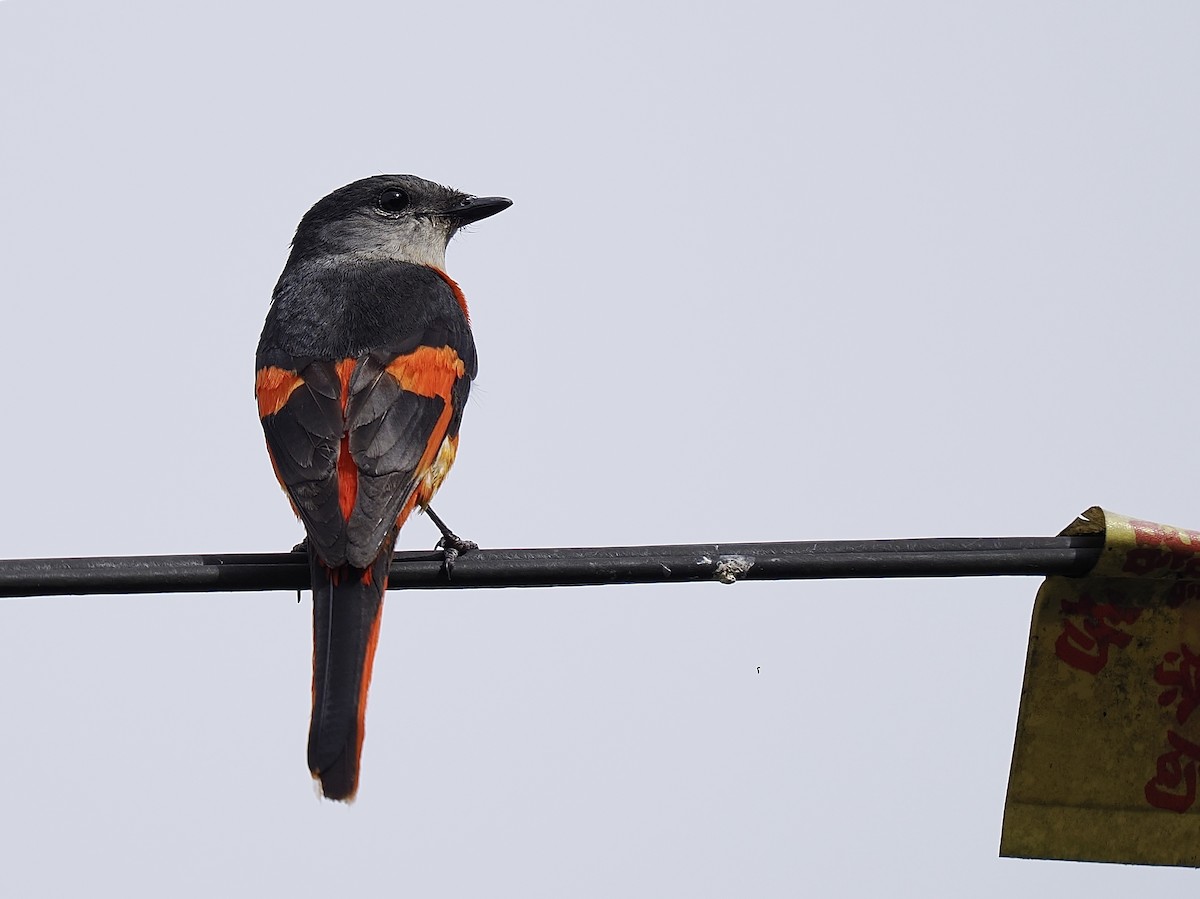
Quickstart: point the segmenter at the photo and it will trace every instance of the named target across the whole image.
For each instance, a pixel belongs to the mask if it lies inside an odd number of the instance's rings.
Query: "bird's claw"
[[[472,541],[465,540],[452,533],[448,532],[436,543],[435,550],[440,550],[443,554],[443,567],[448,581],[451,577],[454,564],[459,556],[478,548],[478,544]]]
[[[306,537],[292,548],[291,553],[303,553],[307,554],[308,550],[308,538],[306,534]],[[297,589],[296,593],[297,597],[297,603],[301,602],[301,590]]]

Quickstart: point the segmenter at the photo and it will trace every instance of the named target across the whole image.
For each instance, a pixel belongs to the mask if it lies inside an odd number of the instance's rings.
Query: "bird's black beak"
[[[469,197],[447,212],[447,215],[457,227],[472,223],[494,215],[506,209],[512,205],[512,200],[501,197]]]

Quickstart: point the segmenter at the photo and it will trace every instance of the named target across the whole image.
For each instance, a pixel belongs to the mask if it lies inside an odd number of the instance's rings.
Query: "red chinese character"
[[[1158,703],[1163,706],[1179,701],[1176,710],[1176,717],[1179,724],[1184,724],[1193,711],[1200,705],[1200,654],[1195,653],[1185,644],[1181,644],[1180,651],[1167,652],[1155,669],[1154,678],[1157,683],[1167,688],[1159,694]]]
[[[1115,625],[1133,624],[1141,615],[1142,609],[1119,607],[1111,603],[1099,603],[1085,594],[1079,601],[1062,600],[1061,610],[1064,616],[1078,616],[1083,619],[1078,624],[1067,617],[1063,618],[1063,630],[1055,642],[1055,653],[1065,664],[1094,675],[1107,664],[1110,645],[1124,649],[1133,637]]]
[[[1186,553],[1195,553],[1200,547],[1200,532],[1186,530],[1137,519],[1130,519],[1129,523],[1133,531],[1136,546],[1157,546]]]
[[[1150,575],[1159,570],[1165,570],[1186,577],[1200,576],[1200,533],[1135,519],[1130,521],[1133,531],[1136,548],[1127,552],[1123,570],[1140,575]]]
[[[1148,803],[1157,808],[1182,813],[1188,810],[1195,801],[1197,788],[1197,764],[1200,759],[1200,746],[1185,739],[1173,731],[1168,731],[1167,738],[1173,749],[1159,756],[1156,767],[1156,776],[1145,784],[1145,796]]]

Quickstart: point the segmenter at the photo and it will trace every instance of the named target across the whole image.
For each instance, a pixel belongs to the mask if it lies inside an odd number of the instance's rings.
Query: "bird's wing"
[[[355,502],[347,523],[348,557],[353,565],[372,557],[392,527],[402,525],[415,504],[427,502],[435,488],[452,462],[459,424],[473,370],[473,348],[462,342],[454,331],[431,327],[413,345],[398,352],[369,355],[359,361],[350,380],[346,416],[348,446],[357,478]]]
[[[429,481],[439,481],[453,458],[454,441],[474,366],[473,345],[460,329],[432,324],[405,339],[398,350],[376,351],[332,362],[310,361],[293,369],[271,366],[260,369],[257,378],[260,415],[276,472],[306,528],[312,547],[329,567],[347,563],[365,570],[376,559],[390,530],[404,520],[417,502],[428,501]]]
[[[342,564],[345,554],[345,536],[339,504],[337,473],[339,444],[344,430],[338,374],[333,363],[295,359],[290,363],[260,367],[256,374],[256,399],[269,453],[276,475],[304,524],[314,549],[321,558],[332,564]]]

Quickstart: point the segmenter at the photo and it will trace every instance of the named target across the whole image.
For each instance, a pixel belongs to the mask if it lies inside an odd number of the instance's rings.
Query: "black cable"
[[[563,586],[638,583],[836,578],[1083,575],[1099,560],[1103,536],[942,538],[899,540],[749,543],[588,548],[480,549],[459,557],[448,582],[439,552],[397,552],[389,577],[390,588],[453,588]],[[309,587],[309,572],[304,552],[264,554],[223,554],[9,560],[0,561],[0,597],[102,594],[295,590]]]

